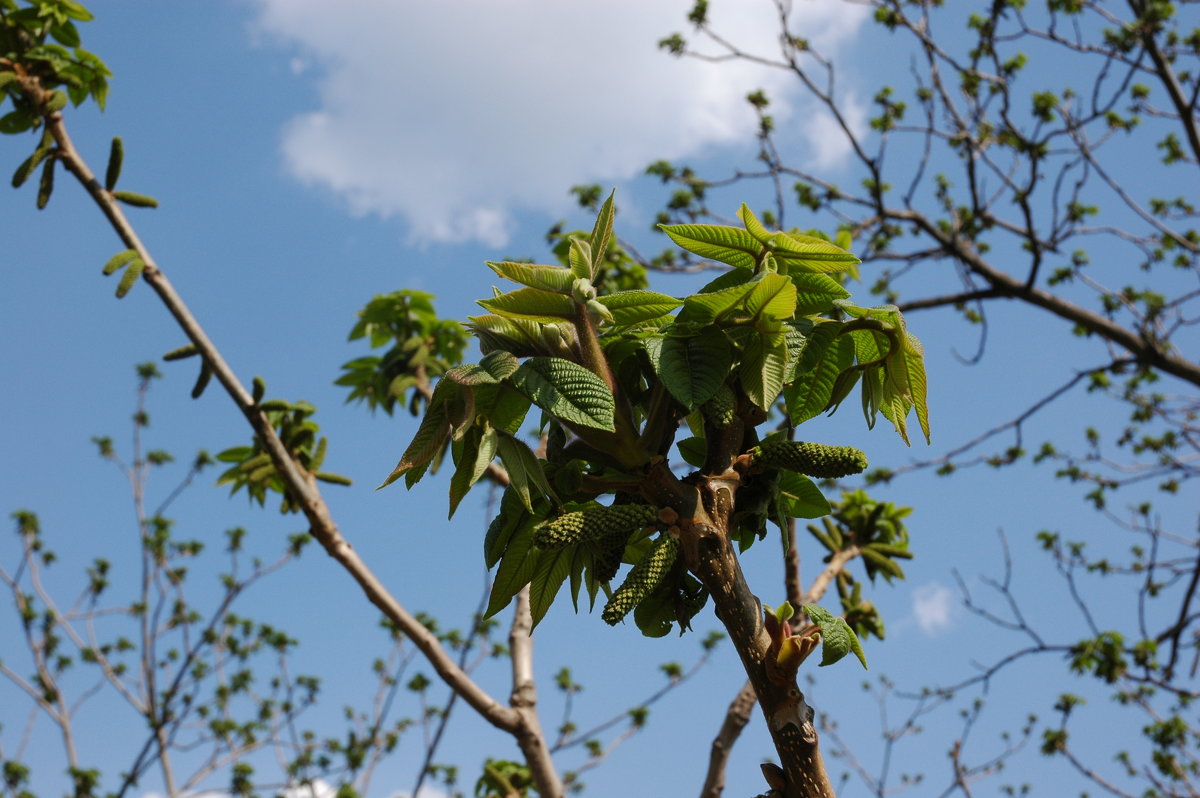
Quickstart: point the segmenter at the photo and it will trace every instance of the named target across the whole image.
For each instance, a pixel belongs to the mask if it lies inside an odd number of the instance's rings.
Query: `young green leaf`
[[[779,320],[786,320],[791,318],[797,308],[797,291],[793,282],[783,275],[771,273],[765,273],[754,283],[753,288],[745,297],[745,313],[755,322],[764,317]]]
[[[527,509],[532,512],[534,500],[539,496],[554,497],[554,492],[545,476],[539,460],[526,443],[508,434],[499,434],[497,452],[510,478],[510,486]]]
[[[530,611],[534,628],[540,622],[552,604],[563,583],[571,571],[576,552],[573,547],[552,551],[544,551],[539,555],[536,567],[530,581]]]
[[[857,636],[842,617],[833,615],[817,605],[804,605],[803,610],[814,623],[819,627],[822,639],[822,657],[821,666],[831,665],[850,653],[854,653],[865,669],[868,667],[863,649]]]
[[[802,271],[816,273],[828,273],[844,271],[860,262],[858,258],[840,247],[820,238],[788,232],[779,232],[772,236],[768,245],[776,259],[791,271]]]
[[[850,292],[835,280],[823,274],[794,271],[788,274],[797,289],[795,316],[807,316],[826,312],[834,307],[836,301],[850,296]]]
[[[518,524],[514,529],[502,556],[492,586],[488,606],[484,614],[484,618],[490,618],[506,607],[520,590],[531,581],[540,556],[552,556],[554,552],[546,553],[532,548],[533,522]]]
[[[614,204],[615,188],[602,205],[599,212],[592,232],[588,242],[591,256],[590,272],[587,276],[581,274],[576,276],[586,276],[590,279],[594,279],[606,254],[612,235],[615,212]]]
[[[478,300],[478,304],[495,314],[508,318],[550,323],[574,319],[576,314],[575,304],[570,296],[533,288],[523,288],[512,292],[502,294],[486,300]]]
[[[785,516],[796,518],[818,518],[829,514],[831,510],[829,502],[812,480],[796,472],[785,470],[780,472],[778,482],[778,498],[780,509]]]
[[[773,235],[771,231],[767,230],[751,210],[747,204],[743,203],[740,207],[737,213],[738,217],[743,223],[746,229],[757,241],[761,245],[766,245]]]
[[[568,423],[610,431],[614,430],[615,400],[607,385],[597,376],[582,366],[562,358],[541,357],[528,359],[507,381],[511,385],[548,413]]]
[[[683,224],[658,226],[681,248],[705,258],[741,268],[752,269],[757,265],[759,252],[764,248],[747,230],[730,226],[710,225]]]
[[[461,441],[453,445],[456,468],[450,484],[449,519],[451,519],[460,503],[472,487],[483,475],[496,454],[498,443],[498,433],[490,427],[472,426]]]
[[[647,350],[656,373],[669,392],[689,411],[694,410],[712,397],[722,385],[733,362],[732,348],[723,332],[718,327],[706,327],[697,336],[668,336],[661,339],[647,340]]]
[[[442,380],[438,384],[431,402],[414,438],[391,473],[379,488],[385,487],[412,470],[426,465],[439,453],[450,437],[451,430],[447,406],[447,400],[451,394],[457,394],[459,389],[456,384],[448,380]]]
[[[797,425],[821,413],[828,406],[837,377],[853,364],[854,352],[853,342],[847,337],[837,337],[842,325],[833,321],[819,324],[814,328],[803,353],[793,382],[785,388],[784,393],[790,421]]]
[[[597,300],[613,315],[613,323],[619,326],[626,326],[662,317],[681,305],[682,300],[652,291],[644,290],[629,290],[600,296]]]
[[[786,371],[788,353],[785,335],[781,332],[756,334],[743,352],[739,369],[742,386],[748,398],[756,405],[766,411],[770,408],[783,389]]]
[[[514,262],[495,262],[487,261],[486,265],[500,276],[531,288],[569,295],[572,283],[575,278],[571,270],[560,266],[542,265]]]

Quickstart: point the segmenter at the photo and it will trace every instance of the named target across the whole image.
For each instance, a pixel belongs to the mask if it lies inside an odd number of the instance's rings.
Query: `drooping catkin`
[[[678,541],[665,533],[653,547],[630,571],[623,583],[606,604],[601,616],[604,622],[610,625],[618,623],[659,585],[674,565],[679,549]]]

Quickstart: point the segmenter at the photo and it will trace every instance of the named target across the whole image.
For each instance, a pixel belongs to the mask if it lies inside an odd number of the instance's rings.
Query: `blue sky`
[[[353,487],[325,491],[341,528],[406,606],[433,614],[447,627],[467,621],[484,586],[481,549],[486,491],[477,489],[448,525],[445,477],[376,492],[415,428],[408,416],[371,416],[333,385],[339,365],[366,350],[345,340],[356,310],[374,295],[410,287],[434,293],[445,317],[465,318],[493,281],[482,260],[506,256],[546,258],[543,232],[560,217],[588,226],[566,189],[592,180],[618,187],[618,232],[652,251],[664,245],[647,232],[663,189],[638,175],[651,160],[687,158],[720,170],[753,158],[753,118],[743,98],[753,88],[768,88],[789,141],[836,178],[842,162],[824,121],[792,94],[781,77],[745,67],[679,62],[657,51],[654,41],[682,27],[688,3],[393,3],[365,0],[337,7],[313,0],[176,3],[92,2],[98,20],[84,28],[85,45],[105,59],[115,74],[108,111],[72,111],[69,123],[79,149],[98,168],[114,135],[123,136],[127,154],[122,186],[157,196],[162,207],[132,215],[151,251],[244,381],[263,375],[270,396],[312,401],[331,444],[327,468],[355,479]],[[38,511],[49,544],[63,555],[50,583],[68,594],[82,566],[98,555],[120,562],[137,547],[128,489],[88,440],[107,433],[124,447],[134,395],[133,365],[181,345],[184,339],[144,285],[118,303],[99,268],[120,245],[80,190],[63,177],[47,210],[34,210],[32,189],[0,192],[6,234],[0,362],[9,389],[0,394],[0,509]],[[873,589],[888,624],[888,640],[869,642],[870,680],[884,673],[906,688],[957,679],[1018,645],[960,610],[953,571],[978,591],[980,575],[1000,573],[1002,530],[1019,556],[1016,586],[1027,591],[1048,627],[1075,622],[1046,559],[1033,554],[1032,533],[1046,527],[1083,537],[1098,521],[1069,489],[1046,490],[1046,474],[1023,465],[1006,471],[974,470],[944,481],[922,472],[875,493],[916,509],[909,522],[917,553],[905,583]],[[866,431],[854,403],[804,429],[809,438],[864,447],[875,464],[895,467],[945,450],[1007,419],[1099,350],[1072,340],[1049,353],[1036,342],[1063,333],[1062,325],[996,307],[985,365],[966,368],[951,353],[973,351],[974,339],[946,312],[913,316],[909,327],[926,342],[935,446],[906,449],[889,428]],[[253,611],[301,639],[295,670],[320,673],[328,685],[320,717],[336,730],[341,705],[369,702],[369,662],[388,650],[374,611],[332,562],[315,549],[253,592]],[[704,631],[718,626],[709,614],[683,639],[645,640],[631,626],[612,629],[563,605],[553,609],[535,636],[546,726],[555,726],[561,705],[548,677],[567,664],[586,688],[575,701],[581,728],[637,702],[664,682],[657,663],[694,660]],[[693,794],[725,707],[744,679],[727,644],[698,677],[653,708],[649,727],[586,776],[590,795]],[[198,402],[187,397],[194,375],[189,364],[167,364],[151,398],[150,445],[187,456],[247,442],[250,434],[231,403],[213,386]],[[181,533],[216,543],[228,527],[246,526],[254,549],[270,557],[301,524],[211,487],[211,472],[172,509]],[[816,1],[805,29],[846,64],[844,92],[860,109],[887,60],[855,56],[879,42],[852,6]],[[810,699],[834,717],[867,764],[878,758],[879,723],[855,663],[818,671]],[[996,707],[971,742],[979,760],[999,750],[998,730],[1015,727],[1030,709],[1047,714],[1057,692],[1082,689],[1055,664],[1021,671],[1020,701],[1003,700],[1018,672],[993,686]],[[516,757],[515,746],[459,708],[439,760],[460,763],[469,786],[483,756]],[[907,751],[911,769],[928,769],[939,793],[958,720],[944,712]],[[771,752],[757,716],[738,745],[729,773],[730,796],[761,791],[757,763]],[[125,763],[120,708],[84,718],[87,753],[116,769]],[[1034,422],[1036,441],[1087,420],[1109,421],[1104,403],[1084,397]],[[45,795],[61,790],[57,745],[43,721],[27,754]],[[776,545],[752,549],[744,566],[766,603],[778,603],[782,590]],[[379,796],[408,791],[421,752],[414,736],[375,778]],[[771,7],[747,3],[744,12],[716,22],[748,42],[771,35]],[[1075,783],[1028,751],[1020,780],[1037,780],[1039,794],[1056,795]],[[479,678],[498,698],[508,696],[504,669],[489,664]],[[0,612],[3,659],[14,662],[15,619]],[[0,739],[11,751],[25,721],[5,710]],[[683,296],[697,281],[666,277],[653,287]],[[29,142],[6,138],[4,163],[18,164]],[[169,466],[150,491],[165,495],[182,469]],[[0,685],[0,706],[15,706],[16,694]],[[16,551],[7,536],[0,551],[9,566]],[[845,795],[866,794],[853,779]]]

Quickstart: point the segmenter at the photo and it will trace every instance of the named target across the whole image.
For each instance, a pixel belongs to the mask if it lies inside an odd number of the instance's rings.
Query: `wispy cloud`
[[[935,636],[950,628],[954,620],[958,605],[955,595],[951,589],[938,582],[933,582],[914,588],[912,595],[912,612],[919,629],[928,636]]]
[[[354,213],[404,218],[415,241],[479,240],[495,247],[506,243],[515,211],[530,210],[558,214],[567,206],[566,188],[587,181],[620,182],[638,173],[650,160],[697,155],[729,143],[749,141],[755,121],[744,99],[748,91],[764,87],[775,101],[771,109],[780,122],[799,118],[788,99],[793,83],[785,71],[744,63],[715,64],[669,57],[654,46],[659,38],[684,27],[690,0],[508,0],[408,3],[391,0],[345,0],[333,11],[327,0],[259,0],[258,28],[271,40],[289,49],[291,69],[316,81],[317,107],[292,119],[281,135],[286,168],[304,184],[332,192]],[[865,10],[838,0],[811,0],[796,5],[796,25],[829,53],[856,32]],[[744,46],[771,48],[778,34],[773,3],[749,1],[715,5],[713,25]],[[824,147],[820,116],[813,124],[814,157],[827,161],[842,155]]]

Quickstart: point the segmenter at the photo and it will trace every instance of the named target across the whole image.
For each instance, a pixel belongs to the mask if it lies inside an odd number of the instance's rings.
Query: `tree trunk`
[[[645,489],[658,502],[679,508],[678,533],[683,557],[689,570],[703,583],[714,603],[715,612],[731,638],[756,693],[782,765],[782,773],[772,777],[773,769],[765,768],[773,793],[791,798],[836,798],[823,763],[811,711],[793,676],[782,683],[777,673],[769,673],[765,662],[771,655],[771,639],[764,625],[762,605],[746,583],[729,533],[740,476],[731,470],[717,477],[696,476],[685,483],[677,480],[663,462],[651,468]]]

